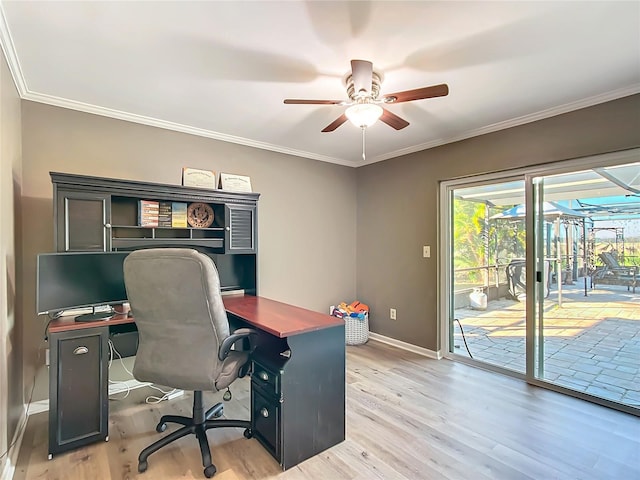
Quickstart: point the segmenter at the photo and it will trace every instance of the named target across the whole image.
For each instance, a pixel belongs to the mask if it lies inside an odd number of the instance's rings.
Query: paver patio
[[[584,284],[581,278],[573,285],[563,285],[562,306],[558,304],[557,291],[553,288],[544,305],[544,379],[569,388],[618,402],[640,407],[640,291],[634,294],[621,286],[602,286],[588,290],[588,295],[584,297]],[[483,311],[466,308],[455,309],[455,317],[461,322],[469,349],[474,359],[523,373],[525,369],[525,303],[506,298],[488,302],[487,309]],[[455,353],[468,356],[459,326],[456,322],[454,330]]]

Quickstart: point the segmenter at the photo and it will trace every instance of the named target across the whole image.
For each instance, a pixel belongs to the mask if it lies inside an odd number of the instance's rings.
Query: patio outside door
[[[529,305],[532,321],[528,331],[531,337],[528,354],[534,360],[529,363],[528,377],[603,400],[634,408],[640,405],[640,218],[640,198],[622,192],[630,193],[640,185],[640,164],[629,164],[609,167],[599,167],[530,178],[534,216],[531,240],[535,270],[529,281],[535,282],[534,297]],[[546,297],[542,284],[551,281],[552,293]],[[548,205],[556,205],[560,210],[549,214]],[[608,258],[615,264],[607,265]]]
[[[479,177],[473,182],[461,180],[443,184],[441,203],[447,210],[443,218],[441,243],[448,247],[440,265],[446,291],[442,295],[445,356],[522,378],[531,383],[637,414],[640,408],[640,149],[578,161],[574,161],[506,177],[491,176]]]

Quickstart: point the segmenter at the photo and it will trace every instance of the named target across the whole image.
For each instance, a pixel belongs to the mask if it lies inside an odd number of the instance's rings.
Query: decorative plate
[[[214,213],[212,208],[209,204],[196,202],[189,204],[187,211],[187,220],[189,225],[195,228],[206,228],[212,226],[214,219]]]

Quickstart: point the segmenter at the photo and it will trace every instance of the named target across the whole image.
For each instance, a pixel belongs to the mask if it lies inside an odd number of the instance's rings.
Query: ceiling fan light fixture
[[[372,103],[358,103],[347,108],[345,112],[346,117],[356,126],[362,128],[366,128],[372,125],[381,117],[383,110],[380,106]]]

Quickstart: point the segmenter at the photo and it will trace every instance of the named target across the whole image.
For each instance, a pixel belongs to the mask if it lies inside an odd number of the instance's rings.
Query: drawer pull
[[[266,382],[269,381],[269,376],[266,372],[262,371],[258,374],[258,375],[260,379]]]
[[[80,355],[88,353],[89,349],[85,346],[80,346],[76,348],[75,348],[73,352],[74,355]]]
[[[269,416],[269,410],[268,412],[267,408],[263,407],[260,411],[261,416],[265,418],[268,418]]]

